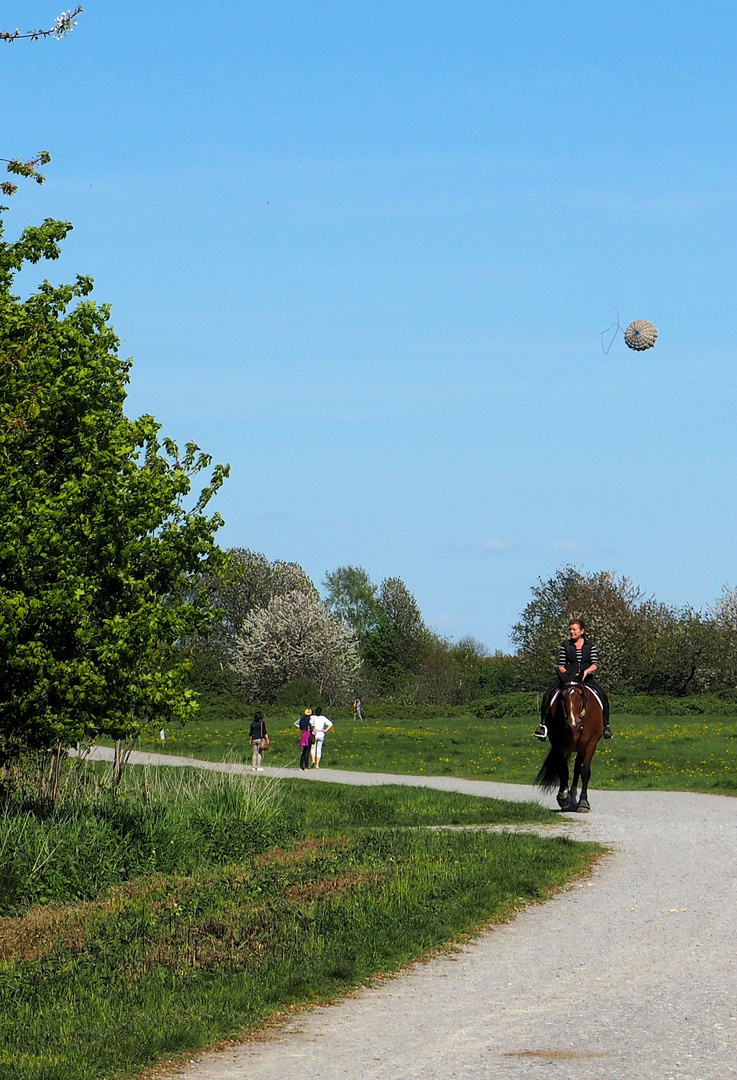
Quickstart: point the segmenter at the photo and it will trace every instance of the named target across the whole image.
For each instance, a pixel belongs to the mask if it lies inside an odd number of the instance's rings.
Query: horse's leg
[[[577,812],[586,813],[590,811],[590,805],[588,799],[588,785],[591,775],[591,761],[595,752],[598,740],[596,740],[587,750],[581,769],[581,794],[577,808]]]
[[[574,809],[574,805],[572,804],[568,788],[569,778],[568,756],[562,756],[559,774],[560,778],[560,787],[557,796],[558,803],[562,811],[570,811]]]
[[[577,806],[577,798],[576,794],[584,760],[584,755],[580,752],[576,752],[573,775],[570,792],[570,799],[574,810]],[[582,794],[583,796],[583,787]]]

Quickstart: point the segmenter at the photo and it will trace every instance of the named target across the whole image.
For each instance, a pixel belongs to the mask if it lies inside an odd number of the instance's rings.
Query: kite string
[[[657,353],[687,380],[701,392],[733,415],[737,417],[737,410],[716,396],[694,379],[682,368],[658,347],[656,347]],[[615,308],[616,320],[600,334],[602,351],[607,356],[619,332],[624,330],[621,324],[618,309]],[[604,343],[604,337],[614,328],[614,332],[606,347]]]
[[[618,334],[622,329],[618,311],[615,307],[616,317],[616,322],[613,323],[603,331],[600,333],[601,341],[601,345],[604,355],[608,355],[609,352]],[[604,338],[613,328],[615,328],[611,339],[606,347],[604,345]]]

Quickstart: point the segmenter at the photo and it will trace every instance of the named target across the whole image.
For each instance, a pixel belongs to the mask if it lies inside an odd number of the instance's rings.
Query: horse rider
[[[541,704],[541,723],[533,734],[537,739],[546,740],[548,733],[546,721],[548,717],[551,700],[561,681],[579,680],[597,693],[602,703],[604,728],[603,739],[612,739],[612,733],[609,722],[609,702],[606,692],[592,676],[598,671],[599,662],[596,644],[585,636],[585,625],[582,619],[575,619],[569,625],[569,639],[561,644],[558,665],[559,683],[553,685],[546,693]]]

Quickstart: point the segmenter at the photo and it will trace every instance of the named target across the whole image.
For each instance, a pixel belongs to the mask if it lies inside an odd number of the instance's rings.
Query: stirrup
[[[603,727],[602,737],[606,740],[613,738],[613,732],[608,724]]]
[[[546,740],[548,736],[548,731],[547,726],[542,722],[538,727],[533,733],[534,737],[542,741]]]

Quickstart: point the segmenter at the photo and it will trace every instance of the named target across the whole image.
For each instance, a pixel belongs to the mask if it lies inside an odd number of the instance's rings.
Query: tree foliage
[[[596,641],[605,660],[607,680],[618,685],[624,683],[634,656],[633,642],[638,629],[658,615],[656,602],[645,599],[641,590],[628,579],[607,571],[585,574],[570,566],[559,569],[547,582],[540,579],[532,589],[532,598],[523,611],[520,620],[512,629],[512,639],[518,645],[526,676],[532,682],[542,685],[552,680],[561,640],[568,638],[568,624],[574,618],[584,618],[589,636]]]
[[[425,624],[418,604],[402,579],[398,577],[384,579],[379,590],[378,615],[375,625],[365,637],[362,644],[362,654],[373,673],[380,689],[384,691],[395,691],[408,682],[409,677],[418,674],[424,661],[432,651],[438,641]]]
[[[689,607],[673,608],[645,595],[632,581],[609,572],[583,573],[569,566],[559,569],[553,577],[534,586],[531,599],[511,633],[519,649],[521,685],[529,689],[539,689],[552,681],[561,640],[566,639],[570,620],[583,617],[588,635],[597,642],[601,661],[600,678],[609,689],[620,692],[642,692],[677,696],[733,687],[737,670],[737,636],[730,622],[737,608],[732,595],[727,589],[711,614],[703,615]]]
[[[265,555],[246,548],[236,547],[226,551],[226,562],[222,572],[208,582],[214,602],[220,611],[207,639],[198,643],[198,651],[204,649],[213,654],[222,665],[231,664],[235,656],[236,639],[247,617],[253,612],[267,607],[273,598],[299,591],[317,602],[320,595],[310,578],[298,563],[279,560],[270,561]]]
[[[351,565],[346,565],[326,574],[324,585],[327,605],[331,611],[345,622],[355,633],[360,641],[376,626],[380,618],[379,591],[364,568]]]
[[[204,511],[227,474],[227,468],[216,466],[197,499],[190,496],[194,479],[212,463],[192,442],[182,454],[150,415],[130,421],[123,410],[131,362],[120,360],[108,306],[91,301],[92,279],[79,276],[74,284],[55,286],[46,281],[24,301],[12,293],[14,277],[24,265],[57,258],[69,224],[48,220],[40,227],[27,229],[15,244],[0,239],[0,512],[4,528],[0,543],[0,755],[6,759],[26,747],[41,747],[99,736],[131,737],[152,718],[186,717],[195,703],[183,680],[185,669],[178,649],[185,637],[206,631],[212,614],[205,581],[222,566],[214,536],[222,520]]]
[[[272,702],[281,687],[296,680],[310,680],[328,702],[335,702],[350,693],[359,668],[358,646],[353,632],[315,597],[303,591],[293,591],[283,595],[274,595],[267,607],[254,610],[247,616],[236,639],[236,654],[233,666],[240,685],[251,701]]]

